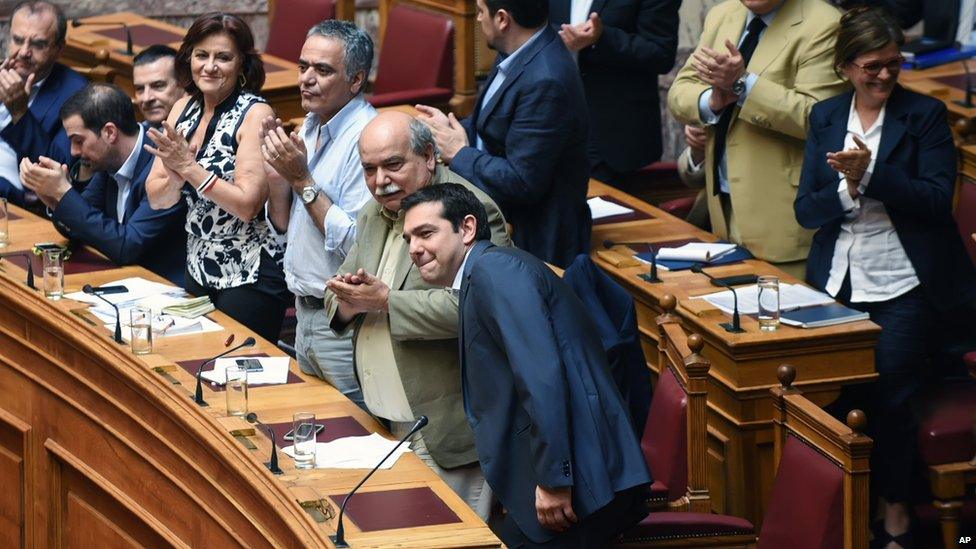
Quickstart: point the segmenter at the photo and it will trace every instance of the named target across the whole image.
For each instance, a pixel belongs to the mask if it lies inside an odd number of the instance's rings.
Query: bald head
[[[428,184],[436,166],[436,149],[430,129],[404,112],[390,111],[379,114],[365,127],[359,141],[360,155],[367,185],[376,200],[388,210],[397,212],[400,208],[400,201]]]

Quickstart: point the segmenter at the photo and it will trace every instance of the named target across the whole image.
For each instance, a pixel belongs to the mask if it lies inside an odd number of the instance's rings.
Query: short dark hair
[[[56,21],[56,43],[62,43],[65,41],[67,28],[67,19],[62,9],[56,4],[43,0],[22,0],[16,4],[10,14],[11,20],[16,13],[22,9],[28,9],[32,15],[43,11],[50,10],[54,13]]]
[[[86,129],[98,133],[107,123],[111,122],[124,134],[128,136],[136,135],[139,127],[136,121],[132,100],[121,89],[111,84],[95,83],[88,85],[70,96],[62,106],[59,115],[62,120],[74,115],[80,116]]]
[[[401,206],[405,216],[410,209],[421,204],[439,202],[442,206],[441,217],[449,221],[454,231],[458,232],[465,217],[472,214],[475,218],[477,225],[475,236],[476,240],[489,240],[491,236],[485,207],[472,191],[459,184],[452,183],[429,185],[403,199]]]
[[[860,56],[883,48],[893,43],[900,47],[905,43],[905,37],[899,25],[892,15],[882,8],[861,6],[854,8],[847,12],[841,17],[837,35],[834,59],[834,70],[839,76],[842,67]]]
[[[153,63],[161,59],[169,57],[174,59],[174,64],[178,52],[173,48],[167,45],[155,44],[144,49],[134,56],[133,61],[133,67],[145,65]]]
[[[225,33],[231,38],[243,58],[242,71],[244,82],[240,89],[248,92],[259,93],[265,81],[265,73],[263,61],[254,46],[254,37],[249,25],[236,15],[217,12],[213,12],[199,16],[187,31],[177,54],[175,66],[178,81],[190,95],[194,95],[199,91],[192,79],[190,64],[190,58],[194,47],[204,39],[214,34]]]
[[[549,4],[548,0],[486,0],[486,4],[489,14],[493,16],[498,11],[502,9],[509,13],[517,24],[522,27],[532,29],[539,28],[548,21],[549,13]]]

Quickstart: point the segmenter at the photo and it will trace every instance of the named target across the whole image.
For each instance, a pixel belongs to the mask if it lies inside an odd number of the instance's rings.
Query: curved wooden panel
[[[306,547],[330,545],[325,535],[277,480],[220,426],[213,411],[197,408],[179,387],[175,390],[133,356],[5,273],[0,275],[0,487],[0,538],[27,546],[123,547],[128,546],[224,547]]]

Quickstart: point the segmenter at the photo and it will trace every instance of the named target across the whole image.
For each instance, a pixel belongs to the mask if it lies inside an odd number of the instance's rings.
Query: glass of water
[[[153,314],[151,309],[143,306],[135,306],[130,309],[130,344],[133,354],[139,355],[143,355],[151,353],[153,349]]]
[[[758,312],[759,326],[761,331],[774,331],[778,329],[780,322],[780,303],[779,280],[776,276],[764,275],[758,277]]]
[[[7,247],[9,243],[9,229],[8,206],[6,198],[0,198],[0,249]]]
[[[60,300],[64,293],[64,275],[62,250],[46,250],[43,256],[43,288],[45,297],[54,300]]]
[[[314,468],[317,439],[315,417],[314,413],[308,412],[298,412],[293,415],[293,451],[296,468],[301,469],[307,469]]]
[[[245,416],[248,410],[247,379],[247,370],[237,365],[227,366],[225,371],[226,377],[226,382],[225,389],[227,414],[230,416]]]

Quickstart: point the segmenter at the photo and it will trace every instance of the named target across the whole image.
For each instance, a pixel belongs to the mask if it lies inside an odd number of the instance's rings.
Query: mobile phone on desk
[[[309,437],[312,429],[314,428],[314,433],[316,437],[324,428],[323,424],[302,423],[299,427],[299,437],[304,439]],[[287,441],[293,441],[295,437],[294,428],[285,434],[283,438]]]
[[[34,245],[34,249],[41,253],[49,251],[61,251],[65,249],[65,247],[54,243],[48,242],[43,243],[37,243]]]
[[[237,359],[236,362],[237,366],[243,369],[248,373],[252,373],[263,372],[263,367],[261,364],[260,360],[252,358],[247,358],[243,359]]]

